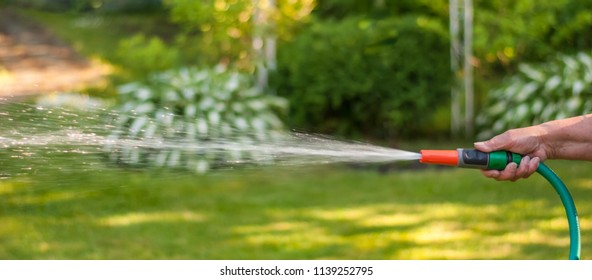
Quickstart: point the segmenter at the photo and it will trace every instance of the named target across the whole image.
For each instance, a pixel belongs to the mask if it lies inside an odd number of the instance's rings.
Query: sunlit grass
[[[0,180],[0,259],[317,259],[565,259],[568,253],[569,237],[564,212],[558,197],[547,183],[537,176],[514,183],[487,180],[474,170],[445,169],[403,170],[382,174],[372,169],[353,169],[346,167],[315,166],[309,167],[251,169],[215,172],[207,175],[197,175],[167,171],[132,171],[113,167],[108,171],[71,173],[67,172]],[[552,166],[569,186],[578,207],[582,229],[582,258],[589,259],[592,254],[592,247],[588,241],[592,236],[591,214],[590,163],[554,162]]]
[[[98,219],[99,226],[100,225],[115,227],[120,226],[130,226],[147,223],[188,222],[204,222],[206,219],[204,215],[198,213],[187,211],[182,211],[170,212],[162,211],[160,212],[149,213],[141,212],[134,212],[118,215],[114,215]]]

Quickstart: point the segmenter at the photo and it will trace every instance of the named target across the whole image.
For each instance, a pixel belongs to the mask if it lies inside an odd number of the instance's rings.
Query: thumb
[[[474,147],[478,150],[484,152],[490,152],[495,150],[491,147],[490,141],[484,141],[482,142],[476,142],[474,143]]]
[[[503,141],[503,139],[505,135],[500,135],[486,141],[478,142],[474,143],[474,147],[478,150],[484,152],[490,152],[500,150],[508,148],[506,147],[507,141]]]

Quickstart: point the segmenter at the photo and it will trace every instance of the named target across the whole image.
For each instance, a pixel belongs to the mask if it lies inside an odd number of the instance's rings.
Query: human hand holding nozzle
[[[592,160],[592,114],[549,122],[534,126],[507,131],[487,141],[475,143],[475,149],[437,150],[421,150],[420,162],[427,164],[449,165],[464,168],[474,168],[481,169],[484,175],[499,180],[515,180],[528,177],[536,171],[551,184],[559,196],[565,209],[569,227],[570,239],[570,248],[569,259],[574,260],[580,259],[581,246],[579,225],[577,211],[572,197],[564,183],[549,167],[541,162],[547,159],[567,159]]]
[[[592,114],[548,122],[539,125],[509,130],[486,141],[474,143],[475,148],[480,151],[485,152],[491,152],[499,150],[505,150],[523,155],[519,165],[515,163],[508,164],[504,170],[482,170],[482,173],[487,177],[493,178],[497,180],[509,180],[514,181],[519,179],[528,177],[537,170],[539,163],[547,159],[559,159],[592,160]]]

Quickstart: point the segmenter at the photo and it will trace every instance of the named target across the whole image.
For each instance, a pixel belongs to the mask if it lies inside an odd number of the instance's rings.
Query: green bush
[[[519,65],[519,72],[506,80],[500,88],[490,91],[488,97],[488,105],[477,119],[477,123],[481,128],[480,138],[487,138],[511,128],[527,126],[555,119],[559,119],[592,112],[592,57],[590,53],[580,53],[572,56],[560,55],[546,63],[534,65],[524,64]]]
[[[551,42],[556,49],[571,51],[578,50],[588,50],[592,48],[592,1],[586,0],[569,0],[562,9],[558,11],[558,19],[550,39]]]
[[[291,42],[279,47],[279,67],[275,81],[279,95],[285,96],[290,100],[291,108],[290,121],[294,126],[325,133],[336,133],[348,135],[363,135],[383,138],[429,132],[435,109],[441,104],[448,107],[450,78],[447,29],[439,22],[425,17],[408,16],[400,19],[373,20],[362,18],[347,18],[342,21],[314,22]]]
[[[166,45],[162,40],[157,37],[148,38],[142,34],[138,34],[128,39],[125,39],[119,42],[119,46],[116,52],[116,55],[122,65],[126,65],[126,69],[134,73],[142,75],[153,72],[173,68],[179,64],[179,52],[177,48]]]
[[[274,137],[274,133],[282,129],[283,125],[275,113],[286,108],[287,104],[283,98],[265,95],[254,87],[251,76],[218,68],[212,69],[184,69],[152,75],[146,82],[137,82],[124,85],[119,88],[121,103],[119,116],[114,122],[114,129],[110,137],[110,144],[106,148],[112,160],[133,166],[155,166],[180,167],[201,172],[228,161],[239,161],[246,158],[252,159],[261,156],[254,151],[238,152],[212,148],[213,145],[230,141],[241,144],[250,144]]]
[[[386,1],[350,0],[316,0],[317,4],[315,8],[315,14],[321,18],[328,19],[328,18],[341,19],[350,16],[363,15],[375,17],[396,16],[400,16],[406,14],[417,14],[419,13],[432,16],[436,16],[440,15],[444,18],[448,18],[448,0],[408,0]]]

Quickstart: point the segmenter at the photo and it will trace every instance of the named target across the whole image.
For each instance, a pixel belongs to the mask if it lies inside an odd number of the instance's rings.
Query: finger
[[[512,162],[513,163],[508,164],[504,170],[500,172],[500,176],[495,179],[500,180],[509,180],[514,181],[518,179],[518,177],[516,177],[516,174],[518,166],[516,163]]]
[[[527,178],[535,172],[538,168],[540,162],[540,158],[537,157],[533,157],[528,164],[528,172],[526,177],[523,178]]]
[[[495,179],[499,177],[500,175],[500,171],[496,170],[481,170],[482,174],[486,177]]]
[[[524,156],[521,160],[519,165],[516,171],[516,177],[521,178],[525,178],[529,176],[529,166],[530,160],[531,160],[529,156]]]

